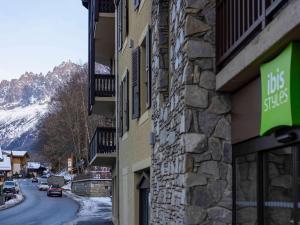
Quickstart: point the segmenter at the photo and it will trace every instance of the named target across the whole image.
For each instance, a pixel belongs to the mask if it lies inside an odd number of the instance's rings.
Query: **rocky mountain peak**
[[[48,104],[52,96],[54,96],[58,88],[63,86],[71,77],[73,73],[79,72],[87,66],[85,65],[79,65],[70,61],[66,61],[56,66],[46,74],[30,72],[26,72],[17,79],[13,79],[9,81],[5,80],[0,81],[0,146],[7,149],[17,149],[28,148],[25,150],[31,150],[36,140],[37,134],[40,121],[47,112]],[[107,74],[108,69],[102,65],[98,65],[98,69]]]

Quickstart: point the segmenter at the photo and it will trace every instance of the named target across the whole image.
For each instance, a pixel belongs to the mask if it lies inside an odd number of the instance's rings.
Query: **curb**
[[[20,204],[25,201],[26,197],[27,196],[23,195],[23,194],[21,191],[22,197],[21,201],[18,202],[13,205],[8,206],[1,208],[1,205],[0,207],[0,211],[2,211],[16,206]]]

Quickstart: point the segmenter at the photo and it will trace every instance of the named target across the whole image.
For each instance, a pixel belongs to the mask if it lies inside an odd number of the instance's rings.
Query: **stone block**
[[[190,187],[206,185],[207,183],[207,178],[204,176],[200,174],[194,173],[186,173],[184,177],[184,186],[186,187]]]
[[[229,141],[231,138],[231,127],[229,122],[224,118],[223,118],[219,120],[216,126],[215,131],[213,136],[216,137],[224,139]]]
[[[198,123],[201,131],[208,136],[212,136],[211,135],[215,129],[216,126],[220,118],[218,115],[211,113],[207,112],[209,111],[205,111],[203,112],[199,112],[198,115]]]
[[[195,153],[199,153],[203,152],[207,150],[207,138],[205,135],[197,133],[188,133],[182,135],[183,145],[187,153],[188,152]]]
[[[215,57],[215,49],[212,44],[209,43],[204,41],[196,40],[189,40],[185,45],[184,49],[188,57],[188,59],[207,58],[210,58]]]
[[[208,106],[208,91],[196,85],[186,85],[185,90],[184,100],[186,105],[189,106],[199,108],[207,108]]]
[[[185,26],[185,35],[188,36],[205,32],[209,30],[210,28],[210,26],[209,26],[198,18],[197,18],[193,16],[188,15],[186,19]]]
[[[215,207],[208,209],[208,216],[211,220],[212,221],[216,221],[223,222],[227,224],[231,224],[232,220],[232,215],[231,211],[225,208],[219,207]]]
[[[208,109],[209,112],[217,114],[225,114],[229,112],[230,112],[231,108],[230,103],[230,99],[226,97],[223,95],[217,95],[212,98],[212,101]]]
[[[200,82],[200,86],[206,89],[211,90],[215,90],[216,86],[216,75],[211,71],[204,71],[201,73]]]
[[[205,174],[209,176],[214,179],[218,179],[220,178],[220,174],[218,162],[214,161],[205,161],[204,163],[203,161],[198,169],[198,173],[203,174]]]
[[[184,220],[184,224],[187,225],[194,225],[201,224],[205,219],[207,215],[206,210],[198,206],[188,206],[186,209],[186,214]]]

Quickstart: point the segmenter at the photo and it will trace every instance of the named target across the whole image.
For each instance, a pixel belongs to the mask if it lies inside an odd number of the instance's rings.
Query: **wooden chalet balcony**
[[[90,0],[91,8],[96,12],[109,13],[113,13],[115,10],[114,0]],[[88,9],[89,9],[89,0],[82,0],[82,4]]]
[[[114,0],[98,0],[98,8],[99,6],[98,11],[101,13],[114,13],[115,9]]]
[[[90,75],[89,92],[90,92],[89,97],[89,112],[105,116],[109,118],[113,118],[115,114],[115,75],[107,74],[93,74],[95,75]]]
[[[116,128],[110,128],[98,127],[95,132],[90,144],[89,153],[89,159],[90,165],[95,166],[101,166],[110,167],[114,165],[116,158]]]
[[[233,57],[250,41],[260,32],[264,29],[267,24],[275,18],[278,13],[289,0],[219,0],[217,3],[217,18],[216,22],[217,42],[216,51],[217,57],[217,65],[219,70],[227,64],[230,60]]]
[[[115,97],[115,75],[101,74],[96,74],[94,75],[95,91],[95,96],[98,97]]]

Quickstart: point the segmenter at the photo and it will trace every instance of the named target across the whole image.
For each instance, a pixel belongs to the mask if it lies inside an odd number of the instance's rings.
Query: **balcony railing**
[[[90,144],[89,157],[90,162],[96,155],[97,154],[110,154],[115,152],[116,150],[116,128],[108,128],[98,127],[95,132]]]
[[[112,177],[110,172],[108,173],[96,173],[80,174],[76,175],[73,179],[73,181],[90,180],[96,180],[107,179],[111,179],[111,177]]]
[[[240,49],[266,26],[266,24],[274,18],[276,14],[288,0],[219,0],[217,4],[217,19],[216,23],[217,35],[217,60],[218,68],[223,67],[233,55],[237,53]]]
[[[95,74],[94,76],[95,94],[96,97],[111,97],[115,96],[115,77],[114,75],[102,74]]]
[[[98,0],[99,2],[99,12],[102,13],[114,13],[115,9],[114,1],[112,0]]]

